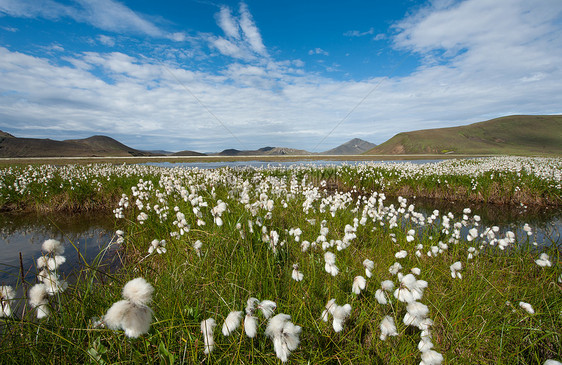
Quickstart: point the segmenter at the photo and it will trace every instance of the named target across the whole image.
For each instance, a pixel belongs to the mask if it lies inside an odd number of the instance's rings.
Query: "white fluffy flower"
[[[350,304],[346,304],[342,306],[339,306],[336,305],[334,311],[332,312],[333,318],[333,329],[334,327],[335,332],[339,332],[343,329],[343,325],[351,313],[352,308]]]
[[[35,284],[29,291],[29,302],[32,307],[37,309],[37,318],[41,319],[49,315],[50,311],[47,305],[48,303],[48,299],[47,286],[44,284]]]
[[[542,253],[539,258],[540,259],[535,260],[535,262],[538,266],[543,267],[551,267],[552,265],[549,255],[545,253]]]
[[[241,322],[241,320],[243,312],[241,311],[231,311],[226,318],[222,327],[222,332],[224,336],[228,336],[238,328]]]
[[[330,299],[325,306],[325,309],[322,314],[321,319],[325,322],[329,321],[328,320],[328,315],[333,313],[336,308],[335,299],[333,298],[334,299]]]
[[[388,302],[387,298],[387,294],[381,289],[378,289],[375,293],[375,298],[378,302],[378,303],[382,305],[386,305]]]
[[[298,264],[294,264],[293,267],[292,275],[292,279],[298,282],[298,281],[302,281],[304,277],[304,275],[303,273],[299,271],[299,267]]]
[[[398,334],[395,324],[394,319],[390,316],[386,315],[383,319],[380,324],[380,328],[381,332],[380,339],[384,341],[389,336],[397,336]]]
[[[275,351],[277,356],[282,362],[286,362],[288,360],[288,356],[298,347],[300,340],[299,338],[302,328],[293,324],[290,320],[290,316],[286,314],[281,313],[270,319],[266,328],[265,334],[272,339]]]
[[[524,302],[520,301],[522,302],[519,302],[519,306],[529,313],[530,314],[534,314],[535,312],[531,305],[531,304]]]
[[[433,350],[427,350],[429,351],[422,352],[422,353],[421,357],[422,361],[419,365],[437,365],[441,364],[443,360],[443,356],[439,353]]]
[[[402,250],[400,251],[395,253],[395,258],[399,259],[407,257],[407,253],[408,254],[406,250]]]
[[[390,280],[386,280],[382,282],[381,283],[381,288],[384,290],[388,292],[392,291],[394,288],[394,283]]]
[[[372,271],[374,268],[374,263],[372,260],[366,259],[363,262],[363,266],[365,267],[365,271],[367,278],[370,278],[372,275]]]
[[[15,293],[12,287],[10,286],[0,286],[0,317],[7,317],[11,316],[12,312],[11,307],[11,302],[14,298],[15,297]]]
[[[56,254],[60,255],[64,253],[64,246],[62,246],[61,242],[57,240],[53,239],[47,239],[42,245],[42,250],[49,254]]]
[[[366,285],[366,279],[362,276],[356,276],[353,281],[352,288],[352,292],[358,295],[361,291],[365,289]]]
[[[114,330],[123,329],[127,337],[135,338],[143,334],[147,333],[150,328],[152,317],[152,310],[146,305],[150,303],[154,289],[145,279],[139,277],[128,282],[123,289],[122,294],[125,299],[117,302],[112,305],[104,317],[104,322],[109,328]]]
[[[402,269],[402,265],[400,263],[396,262],[389,268],[389,272],[393,275],[395,275]]]
[[[204,345],[204,353],[207,354],[211,353],[213,351],[215,342],[214,341],[213,331],[216,326],[216,322],[213,318],[209,318],[202,321],[201,324],[201,331],[203,335]]]
[[[253,338],[256,336],[257,332],[257,317],[254,316],[250,314],[245,315],[244,324],[244,328],[245,332],[248,337]]]
[[[462,270],[462,263],[459,261],[458,261],[450,265],[450,269],[452,278],[457,278],[462,279],[462,274],[461,276],[460,270]]]
[[[167,241],[163,240],[154,239],[151,243],[151,244],[148,250],[148,253],[151,254],[155,251],[159,254],[166,253],[167,251],[166,247],[165,249],[166,243],[166,242]]]
[[[259,309],[263,312],[262,313],[266,319],[270,317],[272,315],[276,308],[276,303],[270,300],[264,300],[259,303],[257,307]]]

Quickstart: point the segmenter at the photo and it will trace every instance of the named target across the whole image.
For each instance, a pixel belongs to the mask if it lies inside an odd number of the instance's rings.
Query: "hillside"
[[[188,150],[185,150],[181,151],[169,154],[171,156],[207,156],[206,154],[194,151]]]
[[[444,154],[448,153],[461,154],[486,154],[543,155],[562,154],[562,115],[541,116],[521,115],[515,115],[498,118],[465,126],[423,130],[400,133],[385,142],[370,150],[365,154]]]
[[[1,132],[0,137],[0,157],[5,158],[30,157],[96,157],[109,156],[113,157],[136,156],[150,156],[152,154],[131,148],[109,137],[103,136],[94,136],[89,138],[72,140],[59,141],[48,139],[20,138]]]
[[[367,151],[377,146],[374,144],[358,138],[355,138],[337,147],[321,153],[325,155],[349,155],[362,154]]]
[[[216,155],[223,156],[253,156],[276,155],[306,155],[311,154],[304,150],[280,147],[264,147],[257,150],[248,150],[226,149]]]

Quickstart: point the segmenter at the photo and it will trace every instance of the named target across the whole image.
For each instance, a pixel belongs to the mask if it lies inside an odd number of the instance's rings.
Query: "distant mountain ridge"
[[[305,155],[312,154],[304,150],[280,147],[264,147],[257,150],[244,150],[230,149],[226,149],[216,154],[216,155],[221,156],[252,156],[275,155]]]
[[[493,119],[464,126],[422,130],[399,133],[387,141],[370,150],[366,154],[472,154],[502,154],[515,155],[528,154],[543,155],[562,154],[562,115],[514,115]]]
[[[93,136],[88,138],[60,141],[48,139],[21,138],[15,137],[7,133],[0,131],[0,157],[6,158],[31,157],[115,157],[138,156],[150,156],[154,154],[142,151],[131,148],[107,136]]]
[[[337,147],[321,153],[327,155],[355,155],[362,154],[377,146],[374,144],[358,138],[355,138]]]

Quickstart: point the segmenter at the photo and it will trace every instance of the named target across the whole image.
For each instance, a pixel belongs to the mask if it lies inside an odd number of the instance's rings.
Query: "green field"
[[[437,211],[425,215],[402,196],[392,205],[387,198],[400,185],[429,190],[446,183],[449,190],[465,184],[484,193],[494,180],[511,189],[512,196],[550,197],[550,201],[560,201],[562,159],[508,158],[453,160],[431,165],[400,164],[395,166],[360,165],[335,167],[184,169],[134,165],[46,165],[0,168],[0,196],[3,208],[40,210],[56,202],[77,208],[97,202],[115,217],[116,235],[108,245],[118,245],[120,270],[108,273],[103,251],[94,262],[87,262],[76,283],[66,287],[56,271],[56,248],[45,254],[52,264],[35,282],[23,282],[17,277],[5,285],[27,289],[23,298],[5,298],[4,303],[15,304],[18,299],[24,300],[25,308],[1,319],[0,360],[6,363],[204,363],[277,364],[282,362],[305,364],[459,364],[542,364],[548,359],[562,360],[562,277],[560,241],[538,241],[531,229],[524,239],[516,239],[509,227],[486,227],[465,201],[463,215]],[[247,337],[250,321],[223,333],[223,325],[229,313],[238,311],[257,320],[256,337]],[[263,308],[267,300],[275,302],[273,315],[286,314],[271,322],[261,310],[247,305],[249,298],[256,298]],[[202,321],[212,318],[218,326],[202,334]],[[132,282],[122,294],[128,281],[141,276],[151,287]],[[51,294],[37,295],[43,287]],[[63,242],[67,250],[73,250],[69,242]]]
[[[562,116],[557,115],[549,116],[536,116],[522,115],[520,116],[509,116],[472,124],[465,126],[414,131],[400,133],[369,151],[365,154],[483,154],[533,156],[547,155],[558,156],[562,154]]]

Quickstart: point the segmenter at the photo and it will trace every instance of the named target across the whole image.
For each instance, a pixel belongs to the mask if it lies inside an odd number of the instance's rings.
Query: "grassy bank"
[[[265,335],[268,321],[260,311],[255,312],[258,324],[256,338],[247,338],[243,324],[227,337],[221,331],[225,319],[231,311],[244,311],[249,297],[276,302],[275,314],[286,313],[294,324],[302,328],[298,343],[287,358],[289,363],[417,364],[421,363],[448,363],[541,364],[548,359],[562,359],[562,298],[560,242],[537,242],[532,231],[526,238],[516,240],[506,227],[488,228],[468,208],[460,217],[442,211],[423,216],[405,198],[391,206],[384,197],[399,181],[423,181],[413,166],[386,170],[377,175],[378,167],[364,166],[317,170],[306,167],[290,169],[164,169],[146,166],[93,166],[63,173],[51,167],[18,171],[17,192],[5,193],[13,184],[3,174],[2,197],[19,194],[29,201],[46,199],[66,188],[47,182],[61,175],[73,187],[91,182],[101,194],[109,190],[120,197],[113,207],[119,233],[111,244],[120,244],[125,264],[120,272],[108,275],[94,262],[82,272],[78,283],[45,298],[51,313],[43,319],[36,319],[37,309],[27,306],[3,320],[0,357],[7,362],[72,363],[192,363],[201,362],[259,364],[279,363],[272,340]],[[153,314],[150,329],[133,338],[120,331],[98,325],[114,302],[123,300],[121,292],[126,282],[141,276],[155,289],[150,303],[144,301],[136,307],[150,306]],[[495,176],[518,178],[512,185],[546,190],[554,196],[560,195],[559,160],[495,161]],[[447,173],[445,179],[476,179],[487,174],[486,165],[462,164],[440,167],[425,174]],[[212,317],[218,325],[213,332],[215,347],[205,355],[205,339],[201,332],[201,321]],[[330,298],[343,308],[322,321],[323,311]],[[393,321],[397,330],[381,340],[381,322]],[[530,165],[543,187],[530,178],[519,179]],[[332,320],[347,308],[350,314],[341,321],[341,330]],[[30,287],[35,283],[13,282],[13,286]],[[328,188],[331,181],[337,181],[338,191]],[[50,185],[50,189],[39,190],[41,184]]]

